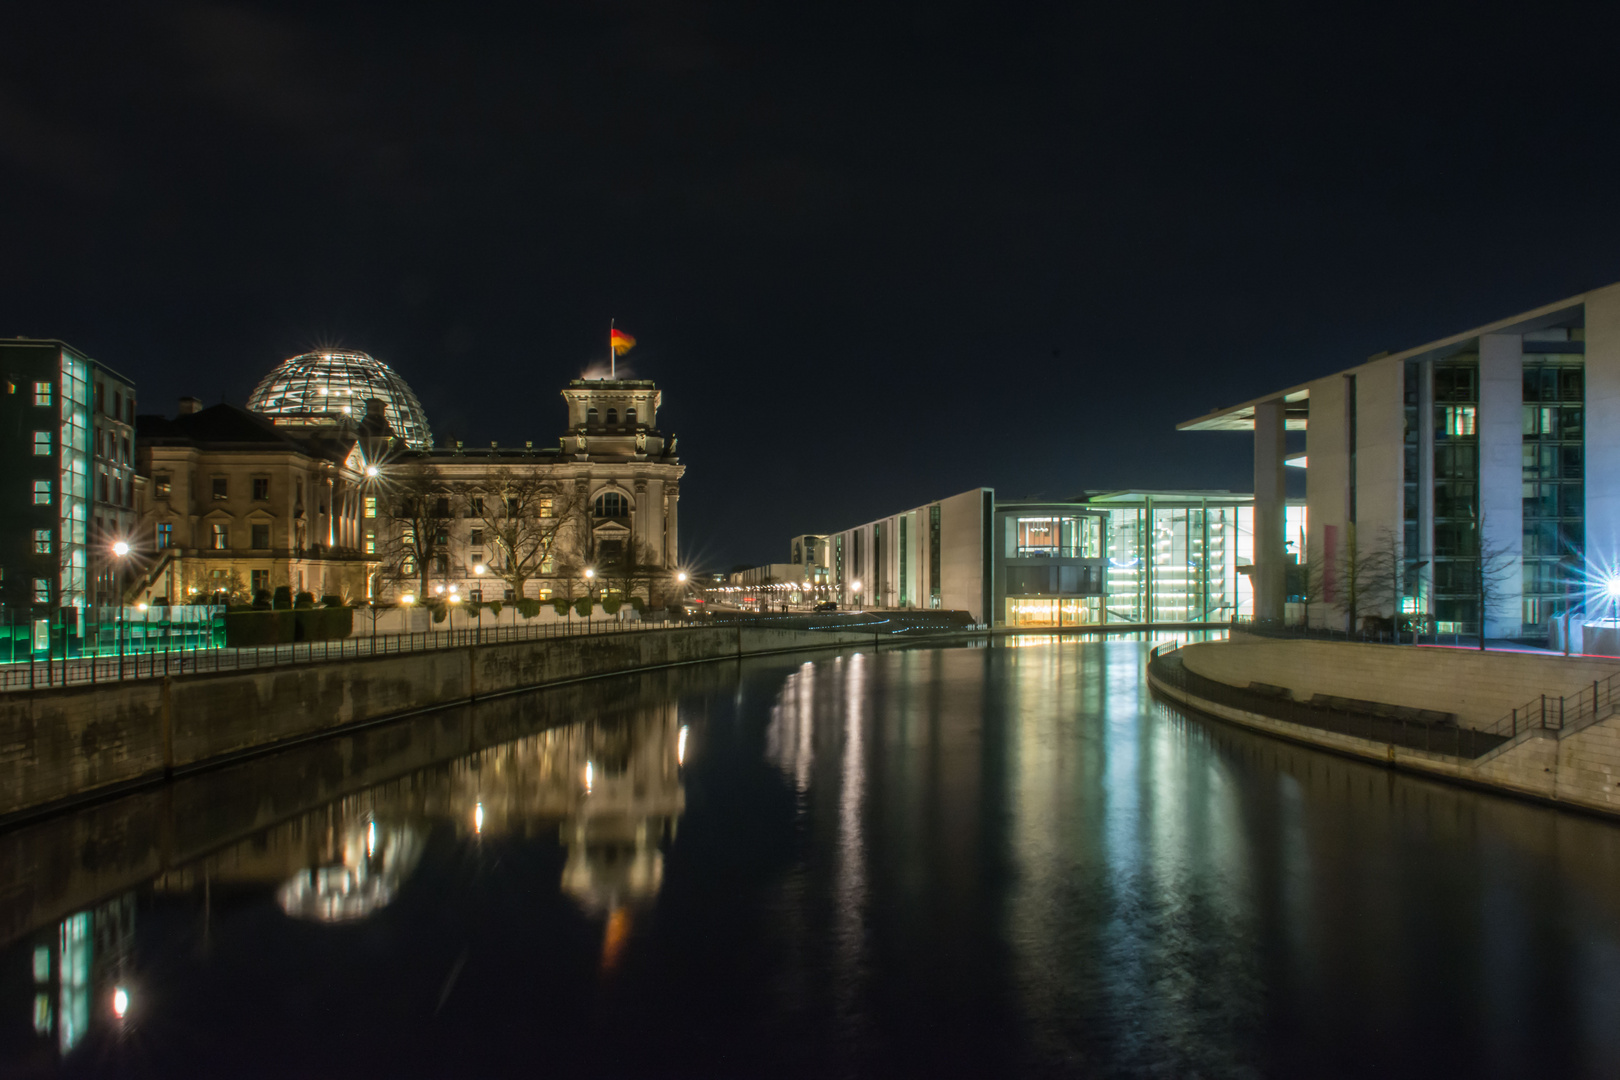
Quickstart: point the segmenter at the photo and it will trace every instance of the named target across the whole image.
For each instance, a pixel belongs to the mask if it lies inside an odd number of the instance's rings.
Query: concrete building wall
[[[841,593],[836,597],[842,606],[853,606],[858,602],[853,582],[860,581],[859,604],[865,607],[928,607],[931,584],[928,574],[930,506],[939,505],[941,512],[940,600],[942,609],[969,611],[976,621],[986,621],[987,591],[985,574],[988,530],[984,502],[991,489],[977,488],[826,536],[830,561],[841,543],[844,561]],[[905,594],[900,594],[900,518],[906,518],[907,581]],[[881,553],[875,542],[881,527]]]
[[[1620,486],[1614,479],[1620,477],[1620,283],[1587,293],[1585,308],[1585,382],[1586,436],[1585,536],[1589,559],[1600,568],[1620,567]]]
[[[712,627],[550,639],[223,674],[190,675],[110,685],[0,695],[0,816],[102,789],[161,777],[166,769],[185,769],[225,756],[361,724],[488,696],[587,677],[730,657],[871,643],[871,634]]]
[[[1357,404],[1356,541],[1366,555],[1384,555],[1401,543],[1403,516],[1404,365],[1398,360],[1386,359],[1369,363],[1356,370]],[[1387,598],[1375,609],[1365,614],[1390,614],[1392,602]]]
[[[1480,462],[1481,549],[1495,594],[1485,614],[1487,636],[1519,636],[1522,626],[1522,562],[1518,555],[1522,546],[1523,525],[1522,470],[1523,339],[1520,335],[1492,334],[1479,338],[1480,399],[1477,420]]]
[[[1348,533],[1348,510],[1347,495],[1349,480],[1347,382],[1341,374],[1310,382],[1310,415],[1306,438],[1307,467],[1307,528],[1309,557],[1317,564],[1312,572],[1320,578],[1319,597],[1310,606],[1310,620],[1313,626],[1344,626],[1344,618],[1333,606],[1339,594],[1338,572],[1335,564],[1345,550]]]

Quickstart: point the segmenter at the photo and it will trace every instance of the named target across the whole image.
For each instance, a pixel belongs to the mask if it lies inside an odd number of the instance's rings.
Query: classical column
[[[666,565],[678,566],[680,562],[678,546],[678,510],[679,482],[671,481],[664,484],[665,502],[665,520],[664,524]]]
[[[651,561],[661,566],[666,564],[664,557],[664,482],[658,478],[638,482],[638,524],[641,534],[638,538],[644,545]]]
[[[1255,406],[1254,474],[1254,615],[1257,621],[1282,621],[1286,594],[1285,541],[1286,486],[1285,481],[1285,402],[1280,397]]]

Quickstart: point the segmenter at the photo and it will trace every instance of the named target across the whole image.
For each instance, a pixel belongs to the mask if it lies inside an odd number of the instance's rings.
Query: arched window
[[[599,416],[598,411],[594,406],[587,408],[586,417],[586,424],[593,427],[597,425]]]
[[[629,501],[623,494],[616,492],[605,492],[595,500],[594,509],[596,518],[621,518],[629,516]]]
[[[617,412],[615,408],[608,408],[606,415],[606,420],[607,426],[612,427],[617,425]]]
[[[628,407],[625,412],[625,425],[633,427],[637,424],[637,413],[635,407]]]

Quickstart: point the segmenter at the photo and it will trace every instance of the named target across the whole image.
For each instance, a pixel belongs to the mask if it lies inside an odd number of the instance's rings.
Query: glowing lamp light
[[[475,831],[481,835],[484,819],[484,809],[480,801],[475,807],[474,819]]]
[[[852,582],[851,588],[853,592],[859,592],[861,589],[861,582],[857,580]]]
[[[375,465],[366,466],[365,475],[373,478],[377,476],[379,471]]]
[[[115,555],[119,557],[123,557],[128,555],[130,551],[130,545],[125,541],[120,540],[115,542],[112,546],[112,550]]]
[[[593,568],[587,567],[584,572],[584,576],[588,579],[594,578],[595,572]]]
[[[1604,582],[1603,589],[1604,593],[1612,600],[1620,601],[1620,574],[1609,578]]]
[[[401,603],[408,606],[414,603],[416,598],[410,594],[406,594],[401,597]]]
[[[137,610],[143,612],[148,611],[148,606],[145,602],[137,604]]]
[[[688,576],[686,572],[682,571],[677,573],[677,581],[683,583],[687,580]]]
[[[445,591],[445,587],[441,584],[437,586],[436,585],[435,590],[436,594],[442,595]]]
[[[126,1016],[129,1006],[129,995],[125,987],[116,987],[112,997],[112,1007],[115,1017],[121,1020]]]
[[[486,571],[487,567],[482,563],[474,565],[474,572],[478,575],[483,575]]]
[[[587,761],[584,772],[584,778],[585,790],[587,794],[591,793],[593,785],[594,771],[593,764]]]

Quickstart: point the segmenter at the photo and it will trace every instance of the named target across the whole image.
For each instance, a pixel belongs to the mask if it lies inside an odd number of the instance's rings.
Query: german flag
[[[633,348],[637,342],[635,338],[617,329],[611,329],[610,334],[610,346],[615,356],[622,356]]]

